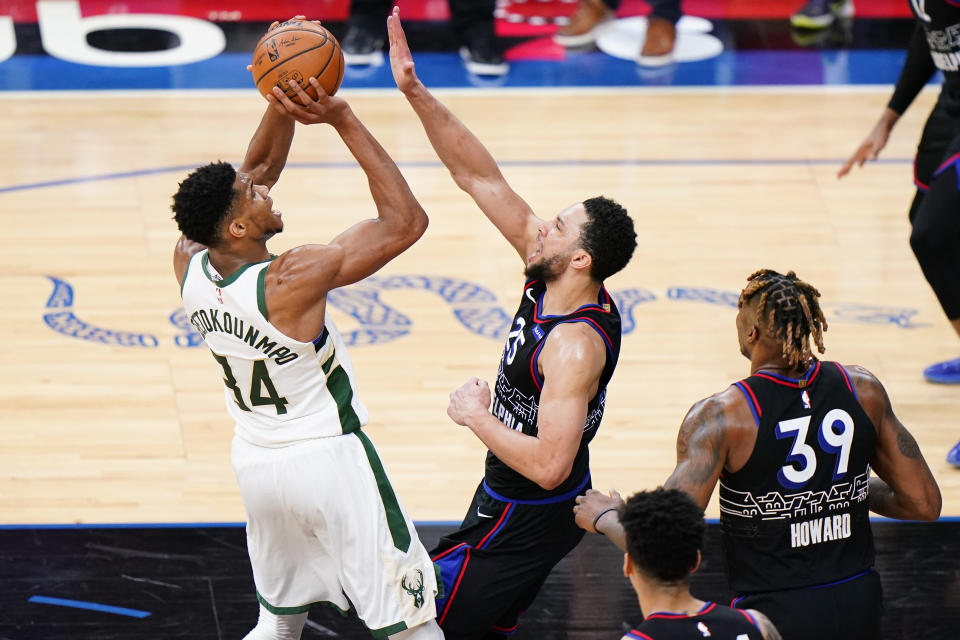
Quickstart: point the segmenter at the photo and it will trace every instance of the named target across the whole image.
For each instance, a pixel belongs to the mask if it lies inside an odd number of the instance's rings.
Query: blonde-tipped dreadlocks
[[[798,368],[809,362],[813,357],[809,342],[811,333],[820,354],[824,353],[823,332],[827,330],[827,324],[817,299],[821,295],[815,287],[797,278],[795,272],[791,271],[784,275],[769,269],[761,269],[749,276],[748,283],[740,296],[744,305],[754,294],[759,293],[758,319],[767,318],[767,329],[773,338],[781,344],[783,356],[792,367]]]

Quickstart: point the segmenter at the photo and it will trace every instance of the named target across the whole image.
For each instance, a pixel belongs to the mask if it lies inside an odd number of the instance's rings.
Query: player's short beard
[[[544,258],[530,265],[526,268],[524,273],[526,277],[531,280],[538,280],[546,283],[554,280],[558,278],[562,272],[563,268],[568,256],[560,255],[556,255],[549,258]]]

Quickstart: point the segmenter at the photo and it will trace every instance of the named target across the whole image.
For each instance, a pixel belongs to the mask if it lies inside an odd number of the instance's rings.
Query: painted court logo
[[[418,582],[408,587],[406,575],[401,579],[401,587],[409,594],[413,596],[414,600],[414,606],[419,609],[424,603],[424,584],[422,571],[417,570]]]
[[[341,334],[347,347],[359,347],[383,344],[402,338],[411,332],[413,321],[408,315],[387,303],[382,297],[415,290],[433,294],[449,307],[455,320],[470,333],[498,341],[510,338],[511,347],[518,348],[523,342],[523,327],[518,327],[520,333],[511,332],[513,317],[501,305],[495,294],[481,285],[460,279],[426,275],[394,275],[383,277],[371,277],[348,287],[328,292],[328,304],[356,321],[356,327]],[[150,332],[128,331],[98,326],[77,316],[75,287],[65,280],[51,275],[46,277],[54,287],[42,313],[42,319],[50,329],[67,337],[114,346],[159,348],[161,338]],[[660,300],[685,303],[692,302],[736,310],[739,293],[701,287],[671,286],[659,294],[644,288],[636,287],[612,291],[611,295],[621,314],[623,336],[631,334],[636,326],[634,311],[639,306]],[[917,309],[840,302],[823,305],[831,321],[893,326],[903,330],[929,326],[916,321]],[[203,344],[201,335],[180,306],[167,317],[177,331],[172,341],[180,348],[196,348]],[[534,337],[539,340],[543,338],[534,329]]]

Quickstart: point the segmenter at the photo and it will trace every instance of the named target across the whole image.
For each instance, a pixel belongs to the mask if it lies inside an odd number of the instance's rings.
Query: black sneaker
[[[509,66],[505,61],[503,55],[495,45],[493,33],[479,32],[468,36],[459,51],[461,57],[468,72],[476,75],[487,76],[502,76],[508,74]]]
[[[852,18],[854,14],[853,0],[810,0],[803,7],[790,17],[791,25],[796,28],[813,30],[826,28],[839,18]]]
[[[366,65],[377,66],[383,64],[383,48],[386,40],[384,36],[361,24],[349,24],[341,45],[344,58],[345,65],[356,66]]]

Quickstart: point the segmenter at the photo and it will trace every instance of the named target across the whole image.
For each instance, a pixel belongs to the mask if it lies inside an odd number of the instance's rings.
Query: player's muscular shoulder
[[[735,471],[742,467],[749,455],[755,440],[756,424],[744,398],[735,387],[731,387],[702,400],[691,407],[681,426],[677,443],[678,455],[710,453],[711,463],[704,468],[715,469],[720,465]]]
[[[890,408],[889,399],[883,386],[877,378],[867,369],[858,365],[846,366],[861,405],[875,425],[879,425]]]
[[[195,254],[207,248],[206,246],[188,239],[182,234],[175,245],[174,254],[174,269],[176,278],[178,283],[182,283],[185,274],[190,261]]]
[[[560,379],[565,379],[575,386],[591,389],[591,393],[595,393],[606,361],[605,345],[597,333],[582,323],[564,323],[551,330],[538,361],[540,372],[548,382],[554,382]]]
[[[605,359],[605,345],[597,332],[584,323],[577,322],[559,324],[550,331],[541,358],[545,357],[547,362],[554,362],[568,366],[578,366],[588,368],[595,368],[599,364],[601,370]]]
[[[301,306],[319,300],[324,297],[343,260],[344,251],[336,245],[303,245],[285,252],[276,258],[268,268],[265,279],[265,294],[271,307],[292,305]]]

